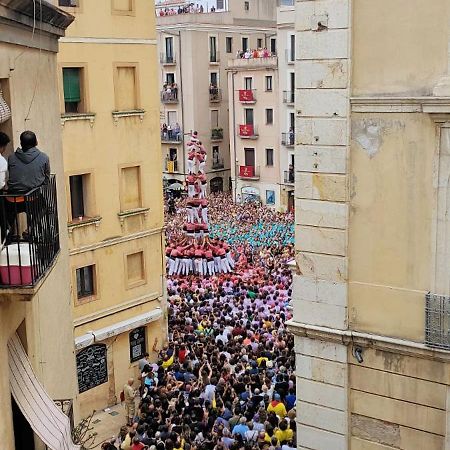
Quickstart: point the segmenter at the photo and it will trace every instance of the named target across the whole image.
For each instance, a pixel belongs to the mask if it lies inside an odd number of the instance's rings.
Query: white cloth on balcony
[[[11,392],[18,406],[33,430],[44,443],[52,450],[80,450],[79,446],[73,444],[71,436],[71,428],[69,418],[65,415],[61,409],[57,407],[37,378],[25,351],[16,333],[8,342],[10,377],[10,384]]]

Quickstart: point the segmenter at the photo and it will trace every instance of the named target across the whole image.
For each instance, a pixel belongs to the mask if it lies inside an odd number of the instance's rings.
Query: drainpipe
[[[235,102],[235,75],[238,73],[235,71],[231,72],[232,80],[232,106],[233,110],[232,119],[233,134],[232,132],[233,140],[233,153],[234,175],[234,179],[232,179],[233,186],[234,192],[234,203],[237,199],[237,170],[236,147],[236,125]]]

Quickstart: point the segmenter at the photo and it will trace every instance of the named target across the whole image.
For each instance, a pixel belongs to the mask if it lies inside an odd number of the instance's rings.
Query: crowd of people
[[[191,4],[181,5],[176,8],[172,7],[162,8],[157,11],[157,15],[160,17],[176,15],[181,14],[192,14],[205,13],[209,11],[202,4],[198,4],[190,3]],[[211,6],[210,11],[212,13],[216,11],[215,6]]]
[[[173,102],[178,100],[178,85],[175,83],[164,83],[161,92],[162,100],[168,102]]]
[[[290,307],[292,275],[286,264],[293,258],[292,214],[277,213],[263,206],[254,204],[234,204],[227,194],[210,195],[210,223],[215,235],[230,238],[228,243],[235,266],[232,272],[213,274],[169,275],[167,279],[169,323],[169,341],[158,353],[157,363],[150,363],[148,357],[140,361],[141,377],[139,404],[135,411],[133,379],[125,386],[128,424],[121,429],[115,443],[107,442],[102,446],[106,450],[117,448],[124,450],[265,450],[292,450],[296,448],[296,421],[295,359],[293,336],[286,331],[285,321],[291,318]],[[185,237],[180,227],[185,218],[185,199],[177,203],[176,214],[167,214],[167,242],[169,246]]]
[[[236,55],[237,60],[238,59],[247,59],[268,58],[276,55],[266,48],[259,48],[257,49],[253,49],[239,50]]]

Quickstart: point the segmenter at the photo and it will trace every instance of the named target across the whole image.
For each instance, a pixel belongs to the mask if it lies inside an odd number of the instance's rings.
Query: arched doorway
[[[221,177],[216,177],[210,180],[210,189],[211,193],[223,192],[223,178]]]

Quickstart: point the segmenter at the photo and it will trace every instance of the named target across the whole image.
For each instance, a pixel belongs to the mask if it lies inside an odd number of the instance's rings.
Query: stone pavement
[[[95,441],[95,446],[93,447],[95,450],[100,449],[101,444],[105,441],[117,436],[121,426],[126,425],[125,408],[121,403],[106,409],[96,412],[92,420],[91,425],[93,428],[92,432],[96,432],[97,434]]]

